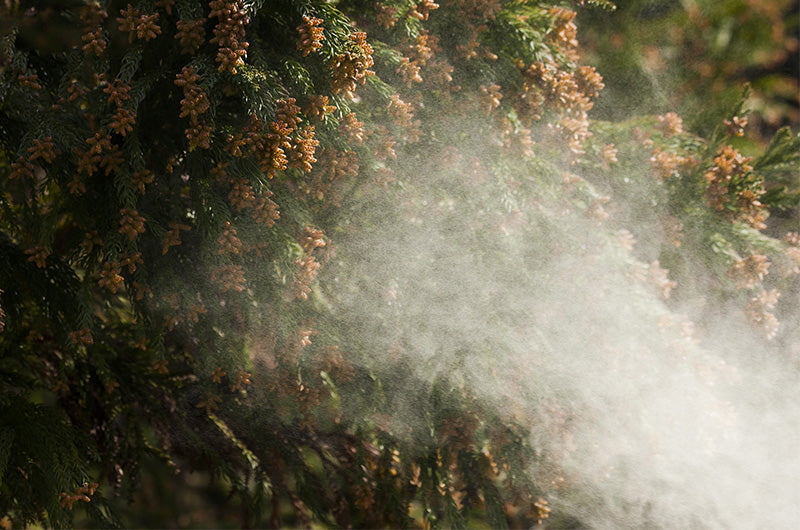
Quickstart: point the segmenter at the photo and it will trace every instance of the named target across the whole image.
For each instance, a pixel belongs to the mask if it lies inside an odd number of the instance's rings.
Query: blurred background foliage
[[[606,88],[597,100],[594,115],[606,119],[619,119],[635,114],[675,112],[682,116],[688,129],[701,135],[708,135],[739,99],[743,85],[749,84],[752,89],[745,106],[752,111],[747,135],[750,141],[765,142],[779,128],[790,125],[796,133],[800,126],[800,98],[798,49],[800,34],[800,12],[795,0],[619,0],[612,12],[580,11],[577,18],[586,60],[604,74]]]

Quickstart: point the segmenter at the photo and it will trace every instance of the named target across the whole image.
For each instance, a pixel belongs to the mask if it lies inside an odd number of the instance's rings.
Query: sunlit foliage
[[[446,328],[418,326],[413,304],[404,302],[413,270],[371,271],[362,259],[421,226],[436,239],[452,225],[471,252],[453,256],[443,241],[436,262],[509,279],[530,262],[517,279],[533,291],[548,288],[550,266],[579,247],[588,267],[597,258],[571,230],[591,228],[632,282],[662,299],[689,299],[695,282],[736,300],[742,316],[768,341],[797,341],[797,332],[778,323],[799,309],[783,292],[795,293],[800,263],[797,232],[770,233],[769,207],[797,200],[798,137],[783,129],[760,156],[745,156],[729,144],[746,122],[741,104],[704,140],[685,131],[675,112],[618,123],[589,121],[590,111],[605,85],[601,73],[583,63],[573,4],[494,0],[289,2],[159,0],[136,2],[5,2],[0,73],[0,352],[0,512],[12,524],[138,526],[194,525],[392,527],[462,527],[480,522],[496,527],[576,523],[569,511],[555,511],[549,499],[571,483],[530,436],[532,415],[488,400],[455,370],[426,378],[413,363],[438,356],[421,337],[447,335]],[[478,290],[474,277],[455,272],[452,284],[436,286],[441,297],[470,298],[476,310],[513,328],[519,316],[498,302],[501,293]],[[216,512],[187,519],[180,498],[172,505],[154,493],[163,482],[182,492],[201,490]],[[508,358],[503,340],[472,341],[452,334],[454,348],[483,354],[487,364]],[[567,441],[570,410],[558,402],[538,410]],[[351,311],[353,298],[384,303],[366,318]],[[503,378],[509,394],[525,392],[525,385]],[[592,13],[611,8],[606,2],[587,2]],[[517,368],[509,361],[492,384]],[[659,208],[641,208],[643,198],[659,201]],[[707,266],[707,276],[695,276],[697,261]]]

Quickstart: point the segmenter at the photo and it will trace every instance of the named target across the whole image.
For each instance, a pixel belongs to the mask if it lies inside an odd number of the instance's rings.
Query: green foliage
[[[562,268],[611,266],[615,283],[635,277],[634,299],[688,298],[700,282],[747,305],[756,293],[797,288],[796,240],[766,225],[767,207],[787,212],[797,198],[798,136],[782,128],[761,156],[743,158],[723,124],[708,141],[681,130],[677,116],[642,117],[619,123],[589,121],[588,113],[604,84],[595,69],[581,65],[573,11],[532,2],[262,2],[128,1],[46,3],[5,2],[0,83],[0,512],[16,526],[162,526],[529,527],[553,514],[554,528],[579,525],[568,503],[552,504],[564,479],[553,447],[536,445],[535,429],[550,420],[567,443],[569,405],[548,405],[529,383],[549,377],[519,356],[521,343],[538,359],[559,354],[550,341],[560,325],[544,301],[555,301]],[[776,330],[768,299],[748,315],[765,337],[789,341],[794,331]],[[766,256],[790,272],[779,280],[762,273]],[[625,227],[636,227],[637,249],[617,237]],[[491,323],[492,334],[473,334],[465,322]],[[179,493],[166,502],[162,489],[173,486]],[[709,269],[701,279],[693,275],[700,262]],[[492,384],[504,389],[493,398],[485,390]],[[619,203],[611,219],[603,205]],[[414,292],[431,293],[421,305]],[[609,1],[589,2],[610,11]]]
[[[607,88],[598,100],[598,114],[607,119],[624,119],[631,113],[663,113],[674,110],[686,119],[688,128],[705,136],[710,134],[716,125],[736,103],[743,84],[748,83],[754,88],[747,104],[753,111],[748,137],[756,142],[783,126],[798,127],[798,110],[797,29],[800,22],[796,3],[782,0],[753,3],[742,0],[671,2],[648,0],[617,2],[618,9],[614,12],[582,11],[578,17],[588,58],[606,77]]]

